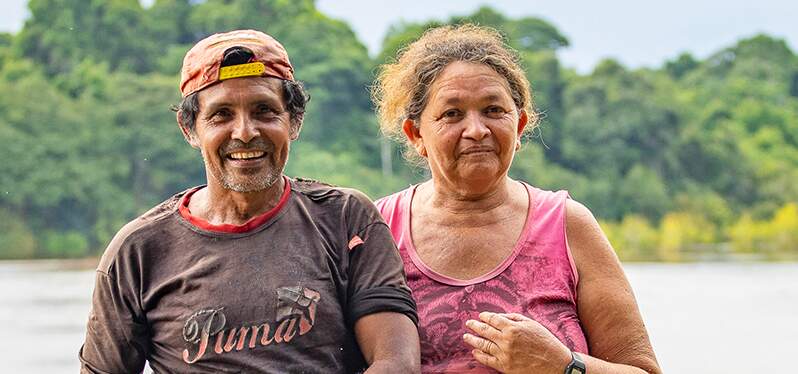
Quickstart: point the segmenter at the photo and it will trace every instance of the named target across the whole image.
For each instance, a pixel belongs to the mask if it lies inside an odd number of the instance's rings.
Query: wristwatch
[[[586,374],[586,367],[584,362],[581,358],[577,353],[572,351],[572,359],[565,369],[564,374]]]

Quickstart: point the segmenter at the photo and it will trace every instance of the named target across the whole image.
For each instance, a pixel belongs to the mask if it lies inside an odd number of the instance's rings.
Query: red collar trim
[[[181,216],[194,226],[207,231],[225,233],[243,233],[251,231],[257,228],[275,216],[284,206],[290,196],[291,189],[288,177],[284,177],[285,183],[285,189],[277,205],[268,211],[251,219],[242,225],[224,224],[213,224],[199,217],[192,215],[188,207],[192,195],[203,187],[198,187],[190,191],[185,194],[179,207],[179,212]]]

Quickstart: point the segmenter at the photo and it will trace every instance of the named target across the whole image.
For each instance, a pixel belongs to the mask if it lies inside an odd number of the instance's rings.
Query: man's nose
[[[252,139],[258,136],[258,132],[253,122],[247,115],[243,115],[238,117],[234,124],[234,128],[231,135],[232,138],[239,140],[245,143],[249,143]]]
[[[490,135],[491,131],[486,125],[482,117],[481,113],[468,113],[464,119],[466,127],[463,132],[463,137],[464,137],[479,141]]]

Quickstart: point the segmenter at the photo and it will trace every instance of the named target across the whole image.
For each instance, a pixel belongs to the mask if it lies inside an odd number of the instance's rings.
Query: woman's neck
[[[420,185],[416,191],[415,206],[421,209],[416,211],[424,215],[428,212],[435,216],[437,222],[444,225],[462,225],[475,226],[489,225],[498,221],[502,221],[508,218],[508,213],[513,211],[512,205],[518,202],[516,189],[521,186],[507,176],[487,188],[476,191],[448,188],[441,184],[437,184],[432,179]]]

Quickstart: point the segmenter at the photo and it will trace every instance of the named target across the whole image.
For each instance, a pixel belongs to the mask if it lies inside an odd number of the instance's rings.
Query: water
[[[796,353],[798,341],[798,264],[746,264],[707,263],[703,264],[626,264],[625,269],[634,289],[656,353],[665,373],[688,374],[753,374],[769,372],[795,372],[791,365],[783,366]],[[0,263],[0,324],[3,328],[0,350],[3,372],[16,373],[76,373],[79,367],[77,353],[83,337],[93,284],[93,271],[64,269],[64,262]]]

